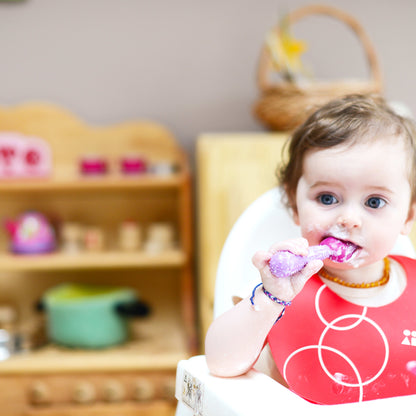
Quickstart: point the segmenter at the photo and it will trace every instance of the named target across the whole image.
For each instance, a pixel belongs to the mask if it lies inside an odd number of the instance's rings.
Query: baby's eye
[[[330,205],[338,203],[338,201],[333,195],[329,194],[322,194],[318,196],[318,201],[324,205]]]
[[[365,205],[373,209],[379,209],[385,206],[386,202],[385,200],[379,197],[371,197],[366,201]]]

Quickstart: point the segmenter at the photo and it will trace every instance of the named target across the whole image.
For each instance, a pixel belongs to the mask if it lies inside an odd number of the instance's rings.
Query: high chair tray
[[[416,395],[404,396],[365,402],[323,406],[310,403],[301,398],[266,375],[255,370],[251,370],[245,375],[232,378],[221,378],[210,375],[206,363],[205,356],[196,356],[186,360],[180,361],[177,368],[176,385],[176,397],[178,401],[176,416],[243,416],[283,414],[296,414],[296,412],[305,412],[308,416],[319,415],[362,415],[395,412],[399,409],[410,409],[416,405]]]

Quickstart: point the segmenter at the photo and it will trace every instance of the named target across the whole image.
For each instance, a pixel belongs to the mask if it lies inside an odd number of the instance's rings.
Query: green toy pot
[[[137,295],[133,290],[126,288],[69,284],[64,284],[48,290],[44,295],[40,305],[47,315],[47,329],[50,340],[58,344],[71,347],[95,349],[108,347],[119,344],[127,340],[128,336],[128,319],[132,317],[145,316],[149,311],[147,306],[138,300]]]

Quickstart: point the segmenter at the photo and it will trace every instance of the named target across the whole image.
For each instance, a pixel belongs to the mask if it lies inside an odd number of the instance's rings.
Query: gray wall
[[[101,125],[136,118],[156,120],[169,126],[192,157],[198,133],[209,131],[256,131],[264,129],[251,115],[251,108],[257,94],[255,78],[258,53],[266,31],[287,11],[311,2],[299,0],[25,0],[15,3],[0,2],[0,106],[36,100],[53,102],[68,108],[90,123]],[[375,45],[384,75],[386,97],[391,100],[403,102],[416,114],[414,41],[416,37],[416,2],[409,0],[335,0],[328,3],[352,14],[361,22]],[[324,79],[350,77],[367,78],[368,72],[361,46],[350,30],[337,21],[317,17],[300,22],[296,28],[298,37],[309,40],[308,60],[316,75]]]

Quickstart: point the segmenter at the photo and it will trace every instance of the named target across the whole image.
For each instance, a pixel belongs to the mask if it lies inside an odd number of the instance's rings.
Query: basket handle
[[[375,50],[372,43],[360,23],[352,16],[334,7],[323,5],[310,5],[300,8],[288,14],[287,17],[289,25],[290,25],[309,15],[318,14],[326,15],[337,19],[343,22],[352,29],[362,43],[370,70],[371,78],[375,85],[381,89],[382,83],[382,76]],[[259,89],[264,92],[269,89],[272,85],[269,80],[269,74],[272,70],[271,58],[266,46],[263,46],[259,59],[258,72],[258,78],[257,80]]]

